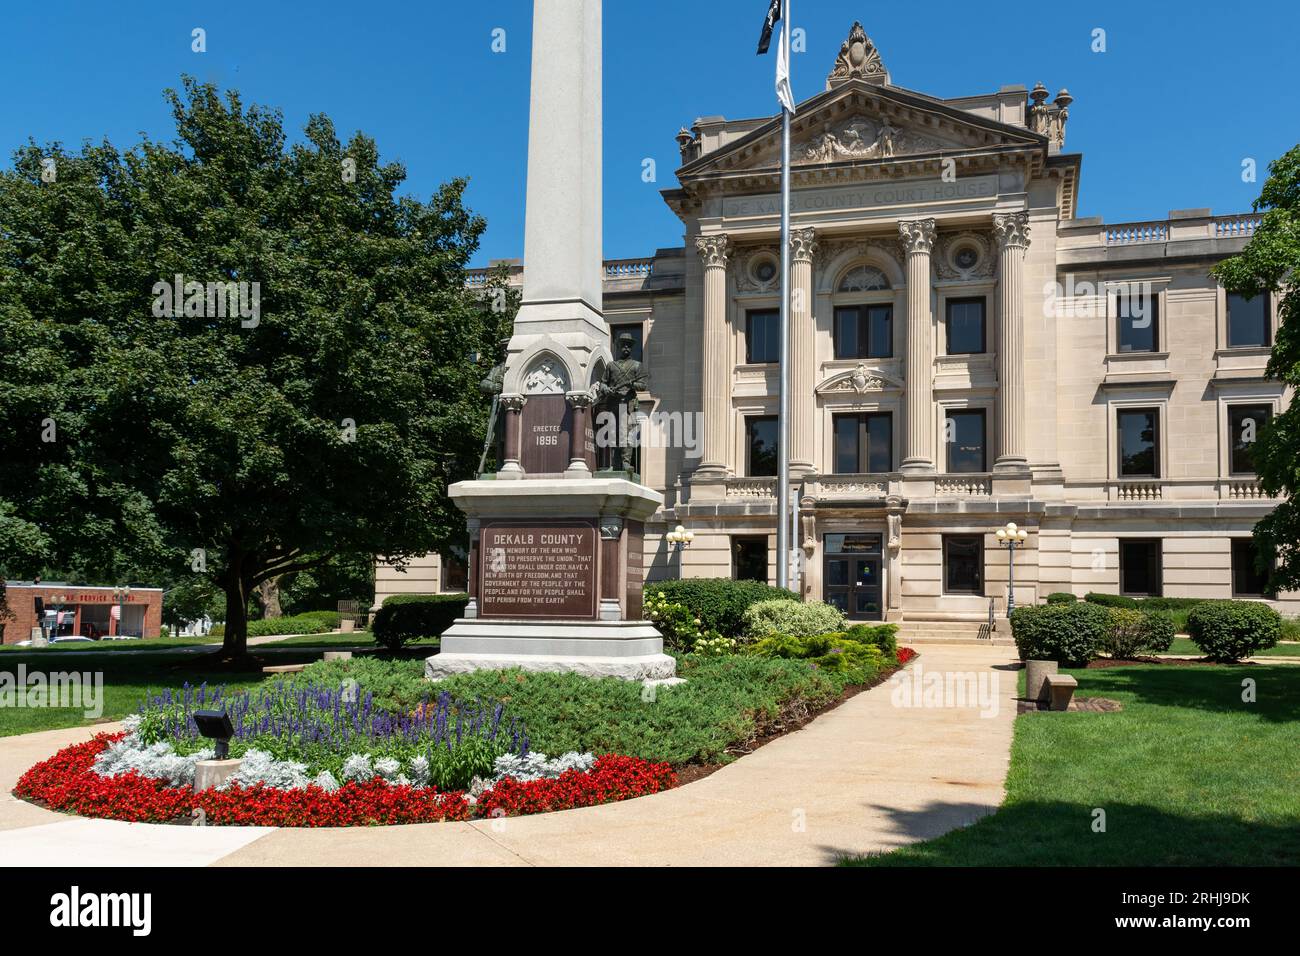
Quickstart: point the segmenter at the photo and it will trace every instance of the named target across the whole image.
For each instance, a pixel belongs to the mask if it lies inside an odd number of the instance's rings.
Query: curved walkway
[[[702,780],[659,794],[620,803],[550,814],[465,823],[338,829],[201,828],[73,819],[17,801],[10,792],[24,769],[69,743],[89,738],[91,727],[0,738],[0,866],[168,865],[731,865],[827,865],[842,855],[885,851],[969,824],[998,808],[1003,798],[1014,717],[1017,680],[1013,649],[925,644],[921,655],[902,675],[901,689],[894,680],[850,699],[797,732],[781,737]],[[941,701],[920,695],[935,672],[966,693]],[[988,697],[981,703],[975,693],[982,684]],[[900,689],[912,706],[899,706]]]

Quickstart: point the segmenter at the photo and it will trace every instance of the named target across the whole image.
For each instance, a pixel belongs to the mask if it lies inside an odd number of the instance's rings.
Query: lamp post
[[[129,586],[114,587],[113,598],[118,607],[117,624],[117,635],[121,637],[123,633],[124,615],[124,605],[129,599],[131,591]]]
[[[673,530],[667,533],[666,539],[673,548],[678,558],[678,564],[679,580],[683,575],[683,551],[690,546],[694,536],[694,532],[686,529],[679,523]]]
[[[1014,589],[1014,557],[1016,548],[1025,546],[1028,535],[1024,529],[1018,528],[1015,522],[1008,522],[1005,527],[997,529],[996,534],[999,544],[1007,548],[1009,553],[1009,579],[1006,615],[1009,619],[1015,608]]]

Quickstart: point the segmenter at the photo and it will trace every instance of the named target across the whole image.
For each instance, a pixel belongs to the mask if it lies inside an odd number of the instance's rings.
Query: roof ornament
[[[862,79],[877,85],[889,84],[889,75],[874,44],[865,32],[860,21],[855,21],[841,49],[827,81],[827,89],[832,89],[852,79]]]

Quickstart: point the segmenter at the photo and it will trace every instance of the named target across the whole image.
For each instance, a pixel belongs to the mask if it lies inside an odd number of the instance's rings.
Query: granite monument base
[[[459,619],[442,635],[440,653],[426,659],[425,676],[433,680],[468,671],[515,668],[533,671],[569,672],[591,677],[615,677],[628,680],[662,680],[675,677],[675,659],[662,652],[662,637],[652,625],[638,621],[555,622],[549,621]]]

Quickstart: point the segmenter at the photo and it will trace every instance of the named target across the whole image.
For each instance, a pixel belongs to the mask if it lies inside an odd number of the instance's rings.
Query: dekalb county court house
[[[1260,219],[1253,215],[1212,216],[1209,209],[1173,210],[1167,220],[1114,224],[1077,216],[1082,156],[1064,151],[1070,94],[1007,85],[995,93],[943,100],[894,85],[876,48],[856,23],[819,94],[799,103],[792,124],[792,474],[801,508],[802,593],[837,605],[852,618],[902,620],[905,633],[963,631],[1005,607],[1009,557],[993,533],[1011,519],[1030,532],[1016,559],[1016,603],[1033,603],[1056,591],[1202,597],[1263,597],[1250,529],[1276,503],[1264,496],[1251,466],[1252,431],[1286,406],[1288,390],[1263,376],[1278,321],[1275,301],[1228,296],[1207,273],[1216,262],[1242,250]],[[646,578],[726,576],[775,581],[780,116],[732,120],[710,115],[680,133],[679,186],[663,196],[685,226],[685,246],[605,265],[604,308],[613,338],[630,331],[650,382],[642,412],[696,417],[694,455],[680,447],[643,448],[643,481],[665,495],[664,509],[645,527]],[[401,574],[379,565],[376,602],[393,593],[464,589],[464,562],[430,556]],[[679,523],[695,535],[679,554],[663,537]],[[1300,612],[1300,593],[1284,593],[1274,606]]]

